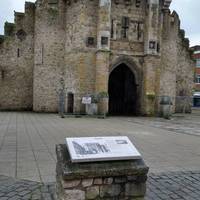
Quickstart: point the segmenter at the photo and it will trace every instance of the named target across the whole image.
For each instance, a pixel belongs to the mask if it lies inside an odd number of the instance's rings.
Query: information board
[[[89,162],[102,161],[117,160],[121,160],[140,159],[141,155],[135,147],[131,142],[127,136],[118,136],[116,137],[88,137],[70,138],[66,138],[66,142],[72,162]]]
[[[82,100],[82,104],[91,104],[91,97],[83,97]]]

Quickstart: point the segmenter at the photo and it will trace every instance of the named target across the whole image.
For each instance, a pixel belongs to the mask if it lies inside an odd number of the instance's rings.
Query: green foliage
[[[90,95],[90,96],[92,100],[92,103],[99,103],[100,99],[104,98],[108,98],[108,93],[104,91],[98,93],[94,93]]]
[[[92,103],[98,103],[99,101],[98,95],[95,93],[91,95],[90,95]]]
[[[105,98],[106,97],[107,98],[108,97],[108,93],[104,91],[101,92],[100,91],[98,95],[100,99],[101,98]]]

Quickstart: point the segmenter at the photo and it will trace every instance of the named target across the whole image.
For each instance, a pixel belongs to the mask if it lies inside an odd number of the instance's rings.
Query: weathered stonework
[[[56,145],[57,161],[57,170],[56,192],[58,200],[68,200],[72,199],[81,200],[111,200],[115,199],[124,200],[134,200],[138,199],[143,200],[146,192],[146,182],[147,178],[148,168],[142,160],[122,161],[116,161],[89,163],[85,163],[75,164],[71,163],[67,149],[65,145]]]
[[[15,24],[5,23],[5,34],[0,45],[0,69],[1,73],[0,82],[0,109],[13,110],[21,110],[19,109],[31,110],[33,103],[33,77],[34,55],[34,27],[35,9],[35,5],[31,3],[25,3],[25,13],[19,13],[15,12]],[[23,32],[20,31],[23,30]]]
[[[65,112],[85,113],[85,106],[80,102],[83,96],[102,93],[108,93],[110,101],[99,101],[99,114],[111,112],[110,108],[124,107],[121,114],[146,114],[150,115],[160,112],[159,96],[171,96],[173,105],[173,111],[184,111],[177,96],[190,96],[193,88],[193,72],[194,64],[190,57],[188,40],[184,38],[184,33],[180,28],[179,16],[174,12],[170,14],[169,7],[171,1],[161,0],[138,1],[134,0],[83,0],[37,0],[36,3],[25,3],[25,13],[15,13],[15,24],[5,23],[5,36],[0,36],[0,110],[26,109],[41,112],[58,112],[58,92],[61,87],[61,78],[64,82],[66,95],[65,101]],[[116,87],[110,86],[110,80],[116,70],[123,67],[130,70],[133,75],[132,82],[125,78],[122,84],[126,85],[128,81],[127,93],[124,88],[124,96],[118,103],[115,96],[111,96]],[[190,101],[183,108],[190,111]],[[120,78],[116,76],[115,84],[120,83]],[[129,95],[129,90],[136,90]],[[135,84],[131,89],[130,84]]]

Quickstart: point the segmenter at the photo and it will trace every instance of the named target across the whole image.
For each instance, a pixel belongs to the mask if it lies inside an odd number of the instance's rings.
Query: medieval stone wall
[[[161,57],[160,78],[160,91],[158,99],[158,104],[161,100],[162,96],[169,96],[172,98],[173,110],[174,110],[176,92],[176,88],[174,84],[175,83],[176,83],[177,60],[177,46],[176,42],[177,38],[179,20],[170,15],[169,11],[165,11],[163,15],[163,23],[162,38]]]
[[[144,44],[145,22],[145,12],[146,4],[144,0],[140,2],[138,8],[135,0],[133,1],[112,1],[111,12],[111,25],[112,29],[111,38],[111,49],[113,53],[119,53],[124,54],[122,53],[133,55],[143,55],[144,49]],[[123,38],[123,34],[122,30],[123,24],[123,18],[126,17],[128,18],[127,34],[127,38]]]
[[[192,52],[188,51],[189,49],[189,40],[185,38],[184,39],[184,34],[183,36],[179,30],[179,36],[177,40],[177,55],[178,60],[176,78],[176,112],[191,112],[191,107],[193,103],[193,99],[194,81],[195,62],[192,58]]]
[[[68,2],[66,13],[66,33],[65,50],[65,84],[67,89],[67,93],[72,92],[74,95],[74,112],[85,112],[84,107],[81,103],[81,98],[88,94],[94,94],[95,90],[95,75],[96,59],[97,37],[97,19],[98,1],[96,0],[93,1],[88,0],[84,1],[74,1]],[[92,41],[87,41],[91,38]],[[67,98],[66,101],[67,104]]]
[[[159,110],[159,106],[160,96],[170,96],[173,100],[173,112],[179,104],[175,96],[187,96],[191,95],[193,84],[193,63],[190,58],[190,54],[188,51],[188,42],[185,38],[183,33],[180,29],[180,21],[176,13],[170,13],[169,8],[170,1],[160,0],[128,0],[125,1],[119,0],[37,0],[36,3],[25,3],[25,14],[21,13],[15,13],[15,25],[7,23],[5,27],[5,37],[0,36],[0,109],[33,109],[34,111],[51,112],[58,112],[58,94],[64,80],[65,100],[66,102],[65,111],[67,111],[68,104],[67,93],[74,94],[73,111],[76,113],[85,113],[85,107],[81,102],[81,98],[86,95],[104,92],[108,92],[109,75],[113,68],[122,63],[128,66],[132,71],[137,81],[137,111],[141,114],[153,114]]]
[[[160,96],[170,96],[172,99],[172,111],[179,112],[183,110],[183,103],[185,103],[188,110],[190,106],[190,98],[192,95],[192,91],[194,83],[194,64],[191,57],[189,50],[189,41],[185,38],[184,31],[180,29],[180,21],[178,16],[174,11],[171,15],[168,11],[164,13],[163,23],[161,57],[160,80]]]
[[[35,27],[35,38],[34,49],[35,47],[34,56],[34,63],[33,100],[33,107],[34,111],[52,112],[56,112],[58,109],[58,95],[57,93],[60,87],[61,87],[60,82],[64,68],[64,53],[65,29],[64,25],[65,19],[64,12],[65,14],[65,5],[63,1],[56,1],[45,0],[36,2]]]
[[[34,41],[34,19],[35,5],[32,3],[25,3],[25,13],[19,13],[15,12],[15,24],[5,23],[5,35],[2,39],[0,45],[0,109],[3,110],[32,110],[33,99],[32,95],[33,91],[33,85],[32,87],[33,77],[33,71]]]

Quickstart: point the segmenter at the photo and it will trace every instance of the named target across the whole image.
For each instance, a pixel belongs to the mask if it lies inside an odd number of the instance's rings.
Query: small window
[[[101,37],[101,45],[108,45],[108,37]]]
[[[18,47],[17,52],[17,57],[20,57],[20,49]]]
[[[112,18],[111,23],[111,38],[113,38],[114,32],[114,20]]]
[[[149,49],[155,50],[156,48],[156,42],[154,41],[149,41]]]
[[[197,75],[196,78],[196,83],[200,84],[200,75]]]
[[[127,17],[122,17],[122,27],[125,28],[129,28],[129,18]]]
[[[87,46],[94,46],[95,40],[94,42],[94,37],[88,37],[87,40]]]
[[[157,43],[157,52],[160,53],[160,45],[161,44]]]
[[[196,67],[200,68],[200,59],[197,59],[196,62]]]
[[[1,71],[1,75],[2,81],[5,77],[5,70],[2,69]]]

